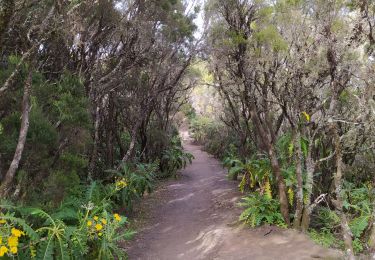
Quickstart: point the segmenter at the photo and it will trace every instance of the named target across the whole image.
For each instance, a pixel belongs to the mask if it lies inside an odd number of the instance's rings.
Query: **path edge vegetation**
[[[130,230],[126,216],[145,194],[152,192],[157,179],[173,177],[192,160],[192,155],[184,151],[178,132],[178,126],[181,122],[174,118],[180,107],[187,102],[188,92],[194,85],[197,76],[188,68],[198,51],[199,46],[193,34],[196,29],[193,21],[198,11],[197,7],[189,10],[182,1],[166,0],[147,3],[143,1],[125,1],[121,3],[114,1],[28,1],[7,0],[0,3],[0,248],[0,258],[27,259],[121,259],[128,258],[121,242],[132,237],[135,231]]]
[[[150,192],[156,179],[173,176],[193,158],[184,152],[178,134],[178,126],[188,116],[194,138],[222,160],[233,180],[240,178],[239,189],[247,195],[241,203],[246,208],[240,218],[252,226],[268,223],[291,227],[307,233],[320,244],[342,248],[349,260],[360,254],[375,255],[375,207],[374,184],[375,152],[374,49],[375,5],[373,1],[353,0],[328,1],[314,0],[207,0],[204,7],[204,29],[194,24],[200,7],[188,6],[183,0],[71,1],[4,0],[0,2],[0,179],[0,257],[50,259],[91,258],[109,259],[126,257],[118,242],[131,236],[132,231],[127,230],[126,215],[145,193]],[[199,109],[193,90],[203,86],[206,94],[212,93],[215,107]]]
[[[278,1],[271,3],[264,1],[210,1],[206,7],[206,18],[210,27],[207,34],[207,48],[210,56],[199,65],[205,67],[203,79],[200,84],[201,92],[211,93],[211,100],[200,106],[201,99],[196,97],[192,105],[199,108],[192,116],[191,130],[196,141],[204,146],[207,151],[223,160],[224,166],[228,168],[228,177],[235,180],[240,177],[239,189],[247,195],[241,204],[246,208],[239,218],[253,226],[266,223],[292,227],[305,233],[324,246],[341,248],[349,260],[361,254],[374,255],[374,179],[373,175],[374,149],[373,143],[374,121],[374,98],[374,81],[368,81],[374,71],[374,56],[373,25],[374,3],[367,1]]]

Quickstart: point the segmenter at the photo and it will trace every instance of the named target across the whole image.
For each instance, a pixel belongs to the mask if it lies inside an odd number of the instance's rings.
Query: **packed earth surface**
[[[236,190],[237,182],[229,181],[226,176],[226,170],[221,166],[220,162],[202,150],[200,146],[194,145],[188,139],[184,146],[187,151],[193,154],[195,158],[192,163],[183,170],[179,178],[166,183],[142,203],[146,206],[151,215],[143,228],[132,242],[128,251],[129,259],[156,260],[191,259],[261,259],[340,259],[340,253],[334,250],[323,248],[311,241],[307,236],[292,230],[286,230],[275,227],[267,226],[255,229],[249,229],[237,221],[241,210],[237,205],[242,195]]]

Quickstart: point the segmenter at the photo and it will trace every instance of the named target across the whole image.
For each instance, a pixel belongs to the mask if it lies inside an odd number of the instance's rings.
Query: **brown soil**
[[[321,247],[315,244],[308,237],[293,230],[285,230],[274,227],[265,227],[254,229],[247,228],[237,222],[241,209],[235,205],[242,195],[237,190],[238,182],[230,181],[226,178],[225,171],[217,160],[201,150],[199,146],[191,145],[185,145],[185,149],[195,156],[193,163],[183,170],[180,178],[176,180],[171,180],[163,183],[158,190],[143,201],[140,212],[147,212],[148,216],[142,215],[146,220],[141,230],[131,242],[128,249],[129,259],[153,260],[200,259],[281,259],[341,259],[339,252]]]

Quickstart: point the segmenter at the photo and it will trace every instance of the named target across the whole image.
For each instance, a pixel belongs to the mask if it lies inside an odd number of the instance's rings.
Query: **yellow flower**
[[[0,249],[0,257],[4,256],[4,254],[8,252],[8,248],[4,246],[1,246]]]
[[[17,247],[12,247],[11,246],[10,251],[12,254],[17,254],[18,250]]]
[[[97,231],[99,231],[103,229],[103,226],[100,224],[96,224],[95,227]]]
[[[98,216],[94,216],[95,217],[93,218],[96,222],[98,220]]]
[[[18,245],[18,237],[12,236],[11,235],[8,239],[8,243],[9,247],[17,247]]]
[[[11,231],[12,235],[14,235],[14,236],[19,238],[20,237],[23,235],[24,235],[26,234],[22,231],[15,228],[12,228]]]
[[[115,220],[119,222],[121,221],[121,216],[119,214],[115,213],[114,216]]]
[[[6,222],[6,220],[4,219],[0,219],[0,224],[5,224]]]
[[[102,236],[102,235],[101,231],[99,234],[98,232],[98,236]]]
[[[127,182],[123,179],[120,180],[115,183],[116,189],[122,189],[128,186]]]
[[[310,116],[307,112],[303,111],[302,114],[304,115],[307,122],[310,122]]]
[[[102,218],[101,221],[105,226],[107,224],[107,220]]]
[[[90,221],[87,221],[87,225],[88,227],[92,226],[92,221],[88,220]]]

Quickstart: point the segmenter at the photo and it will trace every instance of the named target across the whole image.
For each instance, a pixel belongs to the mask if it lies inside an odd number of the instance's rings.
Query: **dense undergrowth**
[[[172,140],[170,148],[165,150],[161,158],[151,163],[144,163],[140,162],[121,164],[118,170],[106,170],[106,179],[93,181],[86,184],[79,179],[64,179],[70,176],[58,175],[66,182],[58,182],[54,178],[54,184],[64,189],[64,195],[56,193],[52,204],[40,198],[40,202],[32,201],[25,199],[20,202],[2,201],[0,217],[0,257],[6,256],[17,259],[122,259],[126,257],[126,251],[120,246],[123,241],[131,238],[135,231],[129,229],[127,219],[125,215],[131,211],[134,205],[146,193],[152,192],[155,182],[160,178],[175,176],[178,170],[184,167],[193,159],[191,155],[183,151],[179,137],[175,136]]]

